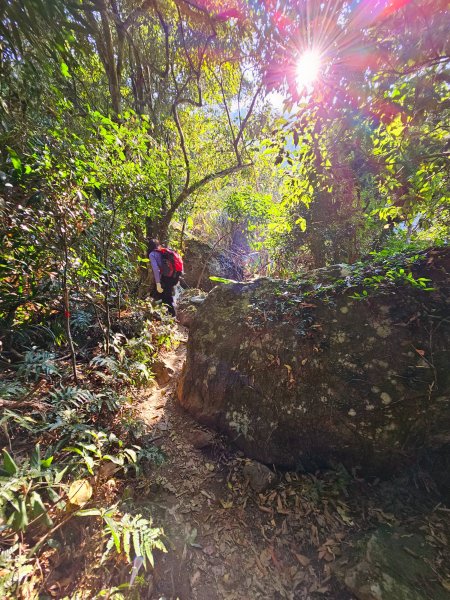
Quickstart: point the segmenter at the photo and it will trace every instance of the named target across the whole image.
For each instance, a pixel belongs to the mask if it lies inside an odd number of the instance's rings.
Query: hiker
[[[148,255],[152,266],[156,287],[156,291],[151,295],[157,300],[161,300],[163,304],[167,306],[170,314],[175,317],[175,311],[173,303],[174,287],[178,283],[179,278],[183,271],[183,263],[181,257],[174,251],[169,248],[162,247],[158,239],[150,239],[148,246]]]

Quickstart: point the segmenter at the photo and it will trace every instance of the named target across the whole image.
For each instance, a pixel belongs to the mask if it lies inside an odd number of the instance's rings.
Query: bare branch
[[[185,164],[186,172],[185,182],[184,184],[183,191],[186,191],[188,189],[190,181],[190,163],[187,151],[185,139],[184,134],[179,118],[177,108],[177,104],[173,104],[172,111],[179,136],[183,155]]]
[[[223,102],[225,109],[230,130],[234,152],[235,152],[238,163],[239,165],[241,162],[241,158],[238,150],[238,146],[235,135],[231,117],[228,106],[223,85],[223,82],[221,76],[220,78],[214,73],[215,78],[219,84],[221,91]]]
[[[241,124],[238,134],[236,138],[236,146],[242,137],[248,122],[251,116],[257,99],[259,95],[263,88],[263,84],[260,84],[257,89],[250,104],[248,111]]]
[[[182,201],[190,195],[202,187],[211,182],[217,179],[219,179],[232,174],[253,166],[253,163],[249,163],[245,164],[238,164],[207,175],[192,185],[187,189]],[[183,191],[178,198],[177,201],[178,202],[181,195],[183,195]]]

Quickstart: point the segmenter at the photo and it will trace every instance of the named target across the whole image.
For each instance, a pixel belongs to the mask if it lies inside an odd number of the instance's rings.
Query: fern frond
[[[14,399],[18,398],[22,396],[26,393],[26,388],[20,382],[16,381],[2,381],[0,384],[0,398],[5,399]]]
[[[55,363],[56,354],[40,349],[34,348],[25,353],[23,362],[19,364],[18,370],[18,374],[28,379],[37,379],[42,376],[49,377],[56,376],[60,376],[60,372]]]

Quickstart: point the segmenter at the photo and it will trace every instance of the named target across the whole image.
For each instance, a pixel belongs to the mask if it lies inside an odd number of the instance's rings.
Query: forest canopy
[[[206,205],[211,212],[206,234],[210,242],[220,237],[220,215],[226,214],[227,198],[253,189],[257,198],[270,194],[272,207],[261,207],[260,230],[252,233],[253,242],[270,250],[272,271],[277,272],[277,255],[302,255],[301,261],[317,266],[342,261],[350,262],[387,244],[443,241],[447,233],[448,207],[449,15],[446,2],[376,0],[352,2],[267,1],[263,3],[227,2],[108,2],[7,2],[3,3],[1,25],[1,155],[5,201],[13,207],[38,193],[45,203],[43,189],[57,172],[62,173],[72,194],[80,194],[88,214],[98,203],[114,205],[118,223],[133,223],[135,255],[142,251],[145,237],[158,236],[167,240],[170,224],[188,222],[188,228],[201,223]],[[36,166],[47,159],[47,175]],[[244,209],[242,223],[249,221]]]

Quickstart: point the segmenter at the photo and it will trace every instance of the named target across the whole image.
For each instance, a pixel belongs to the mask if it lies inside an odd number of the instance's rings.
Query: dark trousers
[[[161,280],[161,284],[163,291],[160,295],[155,289],[154,296],[155,300],[161,300],[163,304],[167,306],[170,314],[175,317],[175,311],[173,303],[174,285],[173,280],[162,275]]]

